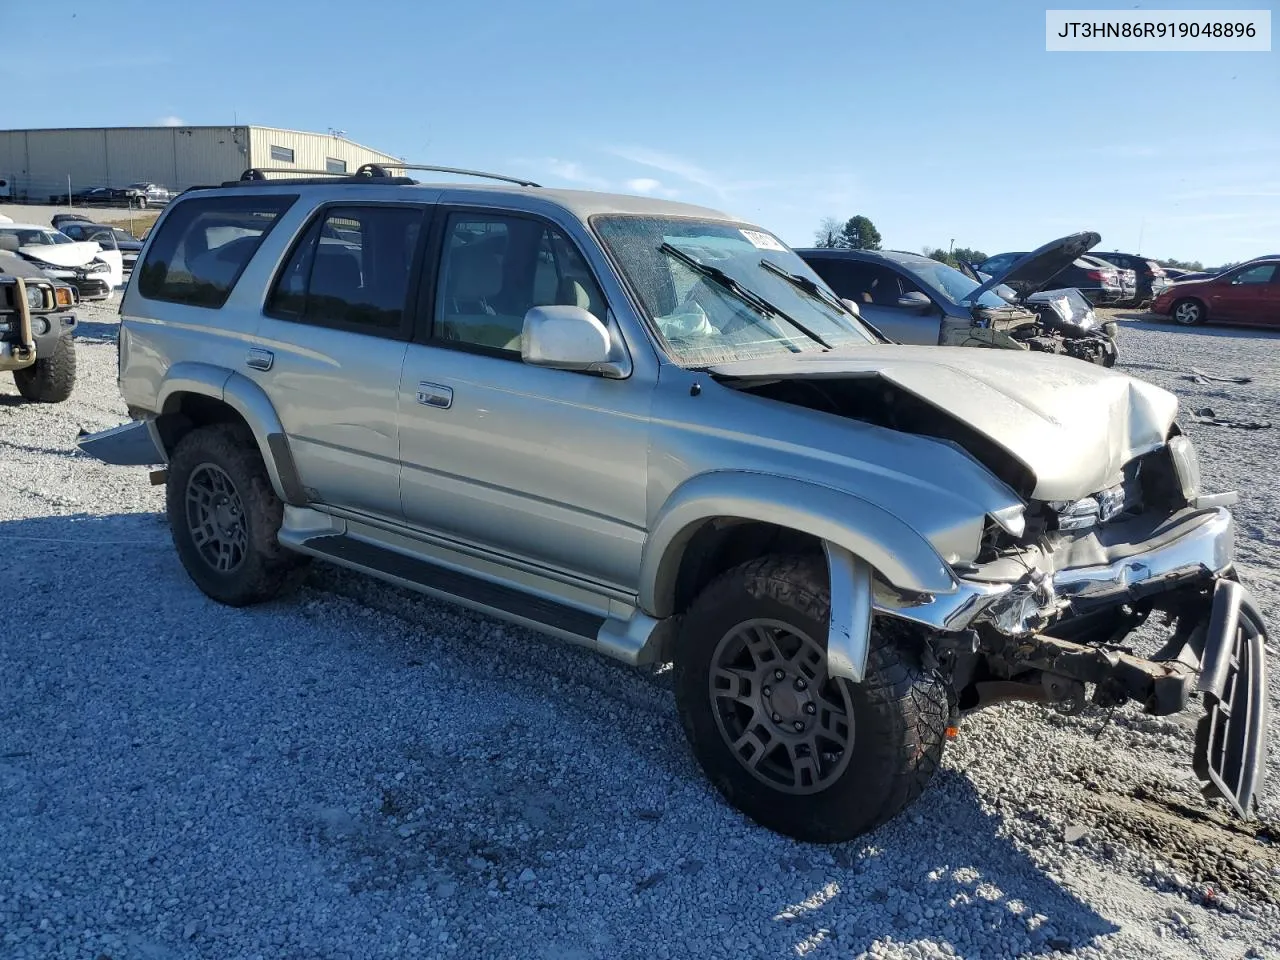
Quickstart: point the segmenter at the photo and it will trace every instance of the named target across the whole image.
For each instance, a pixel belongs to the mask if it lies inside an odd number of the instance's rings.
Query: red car
[[[1151,312],[1170,317],[1176,323],[1189,326],[1204,323],[1208,321],[1280,327],[1280,258],[1260,258],[1237,266],[1217,276],[1206,279],[1175,283],[1158,295],[1151,305]]]

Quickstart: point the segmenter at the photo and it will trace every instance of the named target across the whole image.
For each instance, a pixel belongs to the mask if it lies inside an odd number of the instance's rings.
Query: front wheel
[[[73,336],[69,331],[57,338],[52,353],[39,357],[31,366],[14,371],[15,384],[20,394],[27,400],[48,403],[58,403],[66,401],[72,395],[77,373],[77,360]]]
[[[825,637],[830,600],[825,564],[819,558],[774,556],[751,561],[720,576],[695,601],[679,628],[674,665],[677,704],[692,750],[709,779],[728,802],[762,826],[806,842],[829,843],[850,840],[891,819],[920,795],[941,760],[950,708],[945,681],[921,665],[918,638],[898,623],[875,621],[865,680],[858,684],[828,675]]]
[[[1193,326],[1203,323],[1206,317],[1204,306],[1199,301],[1192,299],[1183,299],[1174,304],[1171,315],[1175,323],[1185,326]]]

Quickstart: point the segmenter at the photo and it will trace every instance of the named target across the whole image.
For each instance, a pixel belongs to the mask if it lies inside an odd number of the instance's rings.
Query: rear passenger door
[[[258,368],[254,377],[267,392],[284,427],[302,484],[312,502],[396,521],[402,520],[398,476],[397,388],[412,324],[406,301],[410,295],[426,213],[425,205],[341,203],[322,206],[299,234],[277,274],[265,304],[253,359]]]

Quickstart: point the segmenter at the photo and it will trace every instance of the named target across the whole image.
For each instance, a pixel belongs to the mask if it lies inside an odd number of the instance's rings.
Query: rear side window
[[[224,304],[246,266],[279,218],[297,199],[296,195],[272,195],[193,198],[183,201],[166,217],[139,272],[138,289],[143,298],[216,309]]]
[[[405,302],[424,216],[422,208],[402,206],[334,206],[313,221],[291,253],[268,299],[265,312],[277,318],[387,336],[407,335]]]

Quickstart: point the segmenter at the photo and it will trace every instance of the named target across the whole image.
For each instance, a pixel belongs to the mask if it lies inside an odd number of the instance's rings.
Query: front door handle
[[[420,381],[417,390],[417,401],[421,404],[446,409],[452,406],[453,395],[452,388],[442,385],[424,381]]]
[[[251,368],[262,371],[270,370],[273,364],[274,358],[274,354],[270,351],[259,348],[251,348],[246,357],[246,365]]]

